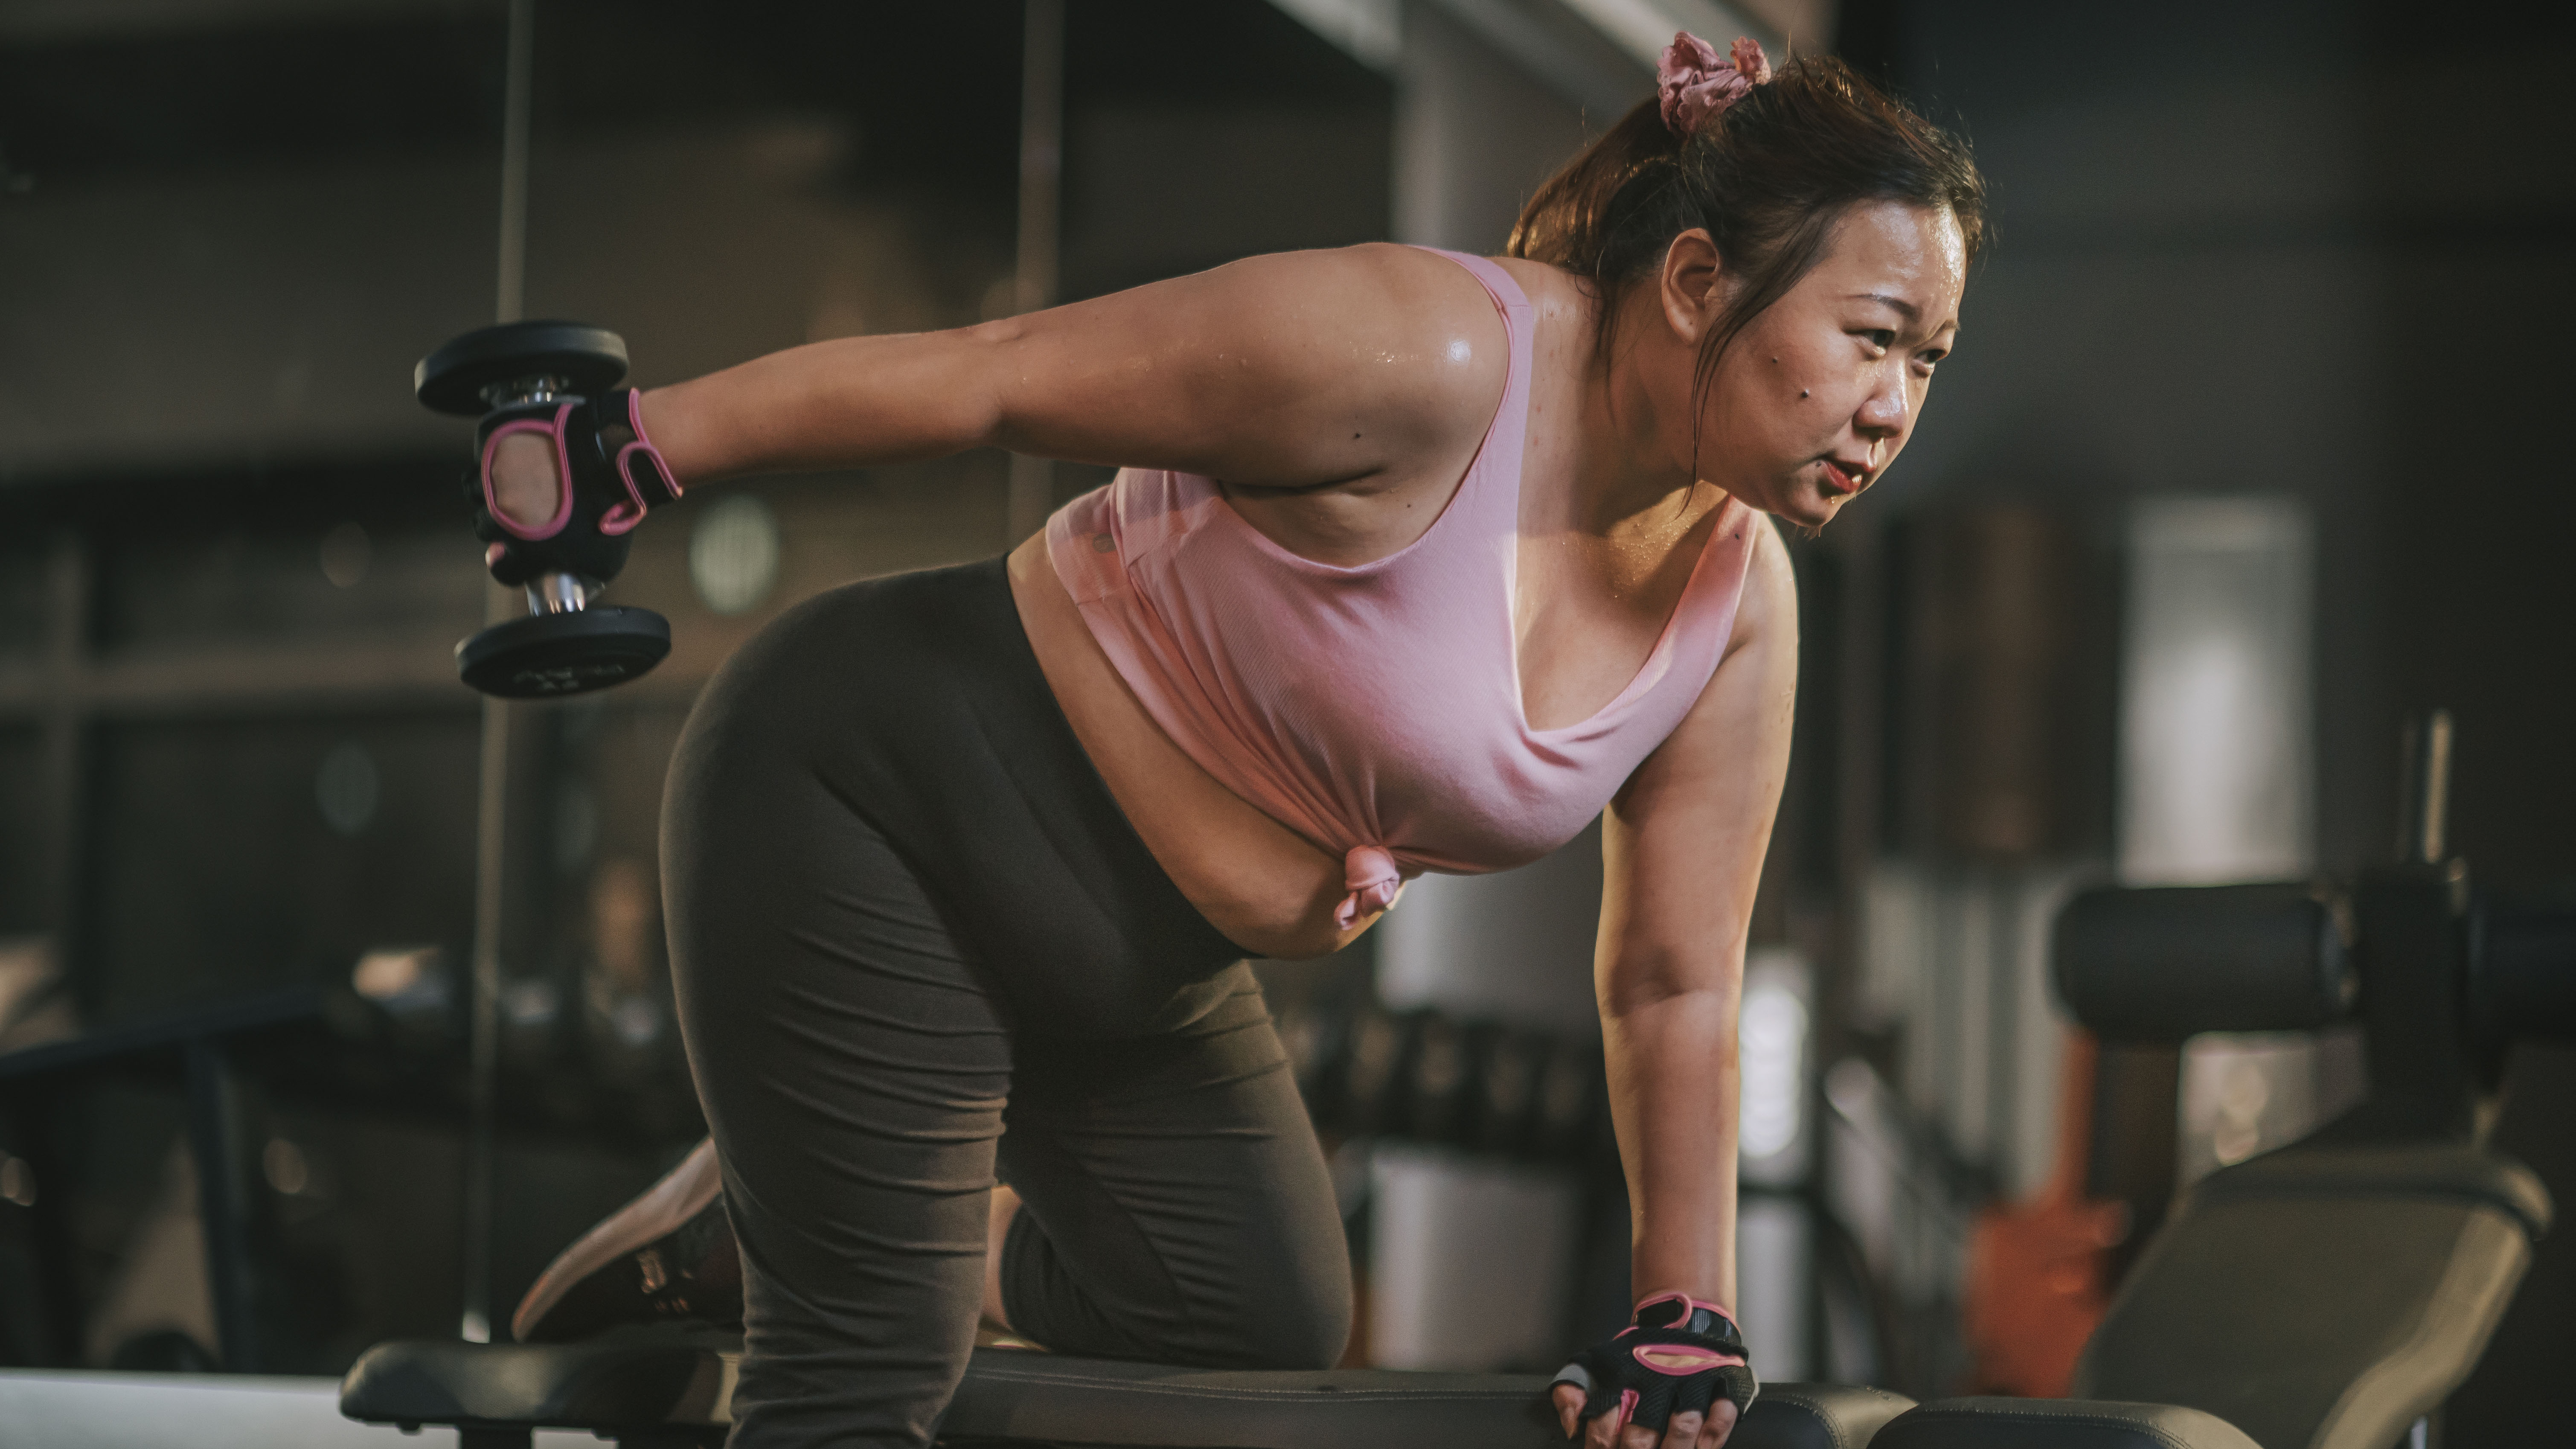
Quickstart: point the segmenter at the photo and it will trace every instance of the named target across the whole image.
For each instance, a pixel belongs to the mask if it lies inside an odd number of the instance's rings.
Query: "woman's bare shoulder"
[[[1230,311],[1277,338],[1300,342],[1330,339],[1329,360],[1399,365],[1417,359],[1435,364],[1435,371],[1473,377],[1488,372],[1499,388],[1503,364],[1501,318],[1476,277],[1449,258],[1424,248],[1390,243],[1362,243],[1349,247],[1258,255],[1206,272],[1191,280],[1221,297]]]
[[[1193,308],[1209,318],[1225,317],[1235,329],[1247,369],[1275,385],[1274,397],[1300,399],[1297,411],[1371,419],[1371,428],[1401,455],[1480,438],[1507,380],[1509,348],[1501,316],[1477,279],[1453,260],[1422,248],[1382,243],[1250,257],[1189,279]]]
[[[1449,454],[1479,439],[1504,388],[1508,355],[1502,323],[1474,277],[1446,258],[1416,248],[1368,243],[1344,248],[1268,254],[981,327],[1005,401],[1005,446],[1068,459],[1201,473],[1246,485],[1295,490],[1366,478],[1397,479],[1443,468]]]

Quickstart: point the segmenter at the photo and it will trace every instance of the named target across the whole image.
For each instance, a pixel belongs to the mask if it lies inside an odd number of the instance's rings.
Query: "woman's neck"
[[[1583,531],[1606,537],[1640,526],[1655,527],[1668,514],[1688,512],[1697,491],[1691,452],[1692,379],[1696,353],[1665,326],[1651,282],[1640,282],[1621,296],[1608,350],[1592,344],[1584,349],[1578,456],[1568,522]],[[1592,298],[1584,331],[1597,340],[1603,304]]]

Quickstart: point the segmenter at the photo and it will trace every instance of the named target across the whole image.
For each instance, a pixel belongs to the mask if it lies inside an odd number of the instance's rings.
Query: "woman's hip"
[[[966,958],[988,977],[1018,1030],[1093,1037],[1141,1036],[1166,1027],[1190,990],[1242,955],[1187,900],[1134,831],[1065,721],[1023,633],[1000,560],[853,583],[798,605],[741,648],[702,694],[674,755],[663,824],[676,971],[698,970],[710,949],[685,924],[714,898],[754,898],[783,922],[810,911],[831,918],[834,898],[867,889],[853,874],[881,868],[838,842],[844,816],[886,842],[885,857],[915,878]]]

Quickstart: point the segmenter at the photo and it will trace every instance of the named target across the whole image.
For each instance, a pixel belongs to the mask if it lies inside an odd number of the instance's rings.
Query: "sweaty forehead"
[[[1964,284],[1965,244],[1958,222],[1946,208],[1922,208],[1896,202],[1878,202],[1857,207],[1840,222],[1830,250],[1809,280],[1831,288],[1834,295],[1857,297],[1880,296],[1902,298],[1934,329],[1954,322]]]

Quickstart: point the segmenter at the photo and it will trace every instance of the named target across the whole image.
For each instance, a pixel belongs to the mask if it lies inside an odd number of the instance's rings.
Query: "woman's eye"
[[[1871,329],[1862,334],[1878,349],[1883,351],[1892,345],[1896,334],[1891,329]]]

